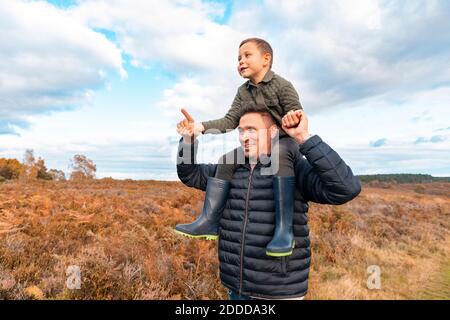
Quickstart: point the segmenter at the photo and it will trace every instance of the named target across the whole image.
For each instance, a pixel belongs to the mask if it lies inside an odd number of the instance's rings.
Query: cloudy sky
[[[310,132],[319,135],[340,153],[356,174],[397,173],[426,173],[438,176],[450,176],[450,32],[450,1],[444,0],[341,0],[269,0],[265,1],[199,0],[59,0],[45,1],[1,0],[0,8],[0,156],[22,159],[25,149],[34,149],[36,155],[45,158],[48,167],[68,171],[69,160],[77,153],[85,154],[98,165],[97,177],[175,180],[176,123],[182,119],[179,109],[185,106],[199,122],[219,118],[226,113],[240,84],[245,82],[236,72],[238,45],[242,39],[252,36],[266,38],[274,48],[274,71],[292,82],[310,119]],[[214,162],[221,154],[237,145],[236,132],[225,135],[201,137],[200,161]]]

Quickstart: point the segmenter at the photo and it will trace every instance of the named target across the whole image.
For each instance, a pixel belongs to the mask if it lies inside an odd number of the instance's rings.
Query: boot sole
[[[290,252],[282,252],[282,253],[266,251],[266,255],[275,257],[279,257],[288,256],[292,254],[293,252],[293,250],[288,251]],[[296,248],[295,247],[295,241],[293,241],[292,245],[292,249]]]
[[[218,235],[193,235],[182,232],[175,229],[174,232],[181,235],[189,238],[202,239],[213,241],[218,240]]]

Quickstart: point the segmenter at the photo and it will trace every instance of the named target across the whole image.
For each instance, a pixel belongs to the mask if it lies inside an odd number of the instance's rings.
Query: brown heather
[[[219,282],[218,271],[217,243],[185,238],[173,233],[174,224],[192,222],[202,207],[203,193],[186,187],[178,182],[140,181],[103,179],[79,181],[11,181],[0,183],[0,299],[226,299],[226,291]],[[364,185],[361,195],[353,201],[342,206],[311,205],[309,215],[311,232],[312,262],[307,299],[450,299],[450,183],[432,183],[426,184]],[[79,266],[81,271],[81,290],[69,290],[66,286],[66,269],[73,264]],[[370,264],[381,267],[381,290],[367,289],[367,268]]]

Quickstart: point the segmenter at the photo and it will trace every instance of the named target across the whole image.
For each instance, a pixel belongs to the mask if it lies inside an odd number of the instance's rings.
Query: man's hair
[[[250,42],[254,42],[256,45],[261,54],[265,55],[263,54],[269,53],[271,57],[269,69],[273,68],[272,67],[273,59],[273,50],[270,44],[266,41],[262,39],[253,37],[254,38],[249,38],[244,40],[240,43],[239,48],[240,48],[246,43]]]
[[[241,117],[248,113],[257,113],[261,115],[264,119],[265,123],[269,125],[276,124],[276,122],[273,117],[270,113],[265,105],[264,105],[251,102],[247,103],[242,106],[242,110]]]

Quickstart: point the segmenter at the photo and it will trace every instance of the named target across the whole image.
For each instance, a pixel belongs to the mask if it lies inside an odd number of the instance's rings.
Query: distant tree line
[[[49,180],[62,181],[66,180],[66,175],[62,170],[52,169],[47,169],[44,159],[40,157],[36,158],[33,150],[27,149],[25,152],[23,161],[21,162],[16,159],[12,159],[0,158],[0,182],[17,179],[26,180]],[[95,179],[96,165],[89,159],[86,156],[77,154],[71,160],[70,166],[71,170],[69,178],[71,180]]]
[[[434,177],[430,175],[426,174],[376,174],[374,175],[359,175],[358,177],[361,182],[385,182],[408,183],[421,183],[442,182],[450,182],[450,177]]]

